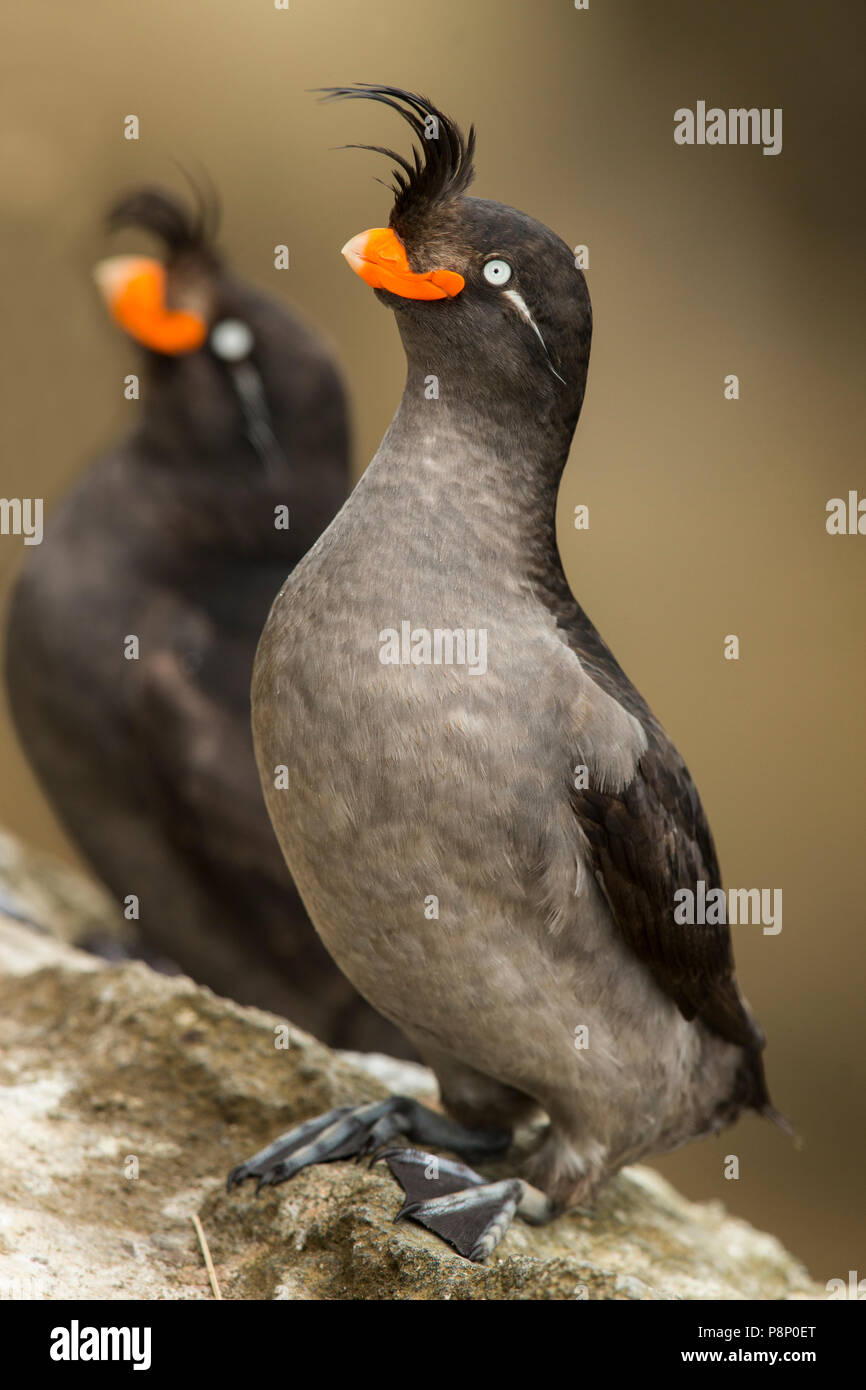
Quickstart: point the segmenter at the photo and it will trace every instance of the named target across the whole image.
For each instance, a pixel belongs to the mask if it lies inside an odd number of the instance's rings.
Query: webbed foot
[[[407,1218],[421,1224],[453,1246],[463,1257],[482,1263],[494,1250],[508,1229],[516,1212],[535,1225],[551,1219],[555,1210],[548,1198],[520,1178],[512,1178],[489,1182],[465,1165],[410,1148],[398,1148],[380,1155],[403,1189],[407,1199],[395,1220]]]
[[[438,1145],[477,1159],[500,1156],[508,1148],[511,1133],[501,1130],[471,1130],[427,1108],[410,1097],[393,1096],[357,1107],[343,1106],[293,1128],[248,1160],[232,1169],[226,1182],[229,1191],[248,1178],[257,1178],[257,1189],[285,1181],[307,1166],[353,1157],[372,1155],[402,1134],[417,1143]]]

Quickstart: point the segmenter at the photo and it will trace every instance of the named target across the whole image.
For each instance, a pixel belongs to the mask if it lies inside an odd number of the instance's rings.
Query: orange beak
[[[466,281],[459,273],[443,269],[437,269],[422,273],[415,273],[410,269],[404,245],[391,228],[375,228],[359,234],[351,239],[342,249],[342,253],[353,270],[371,287],[388,291],[401,297],[422,300],[434,300],[454,297],[463,290]]]
[[[159,261],[144,257],[118,256],[100,262],[95,268],[94,277],[114,319],[136,340],[156,352],[171,355],[191,353],[201,347],[207,337],[208,325],[198,314],[167,308],[165,302],[166,271]]]

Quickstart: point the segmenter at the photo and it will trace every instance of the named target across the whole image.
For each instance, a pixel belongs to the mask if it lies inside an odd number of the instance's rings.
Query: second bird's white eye
[[[507,283],[512,275],[512,268],[505,260],[495,259],[486,263],[483,268],[483,274],[486,281],[494,286],[501,286]]]
[[[211,331],[210,340],[211,349],[216,356],[227,362],[237,362],[248,356],[252,349],[254,342],[252,331],[246,323],[237,319],[226,318],[217,323]]]

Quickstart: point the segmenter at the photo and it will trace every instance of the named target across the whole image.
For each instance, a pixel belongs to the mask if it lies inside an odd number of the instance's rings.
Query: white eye
[[[252,332],[246,323],[236,319],[224,319],[215,325],[210,336],[210,346],[216,356],[228,362],[235,362],[247,357],[252,349],[254,340]]]
[[[497,286],[505,285],[512,277],[512,268],[507,262],[501,259],[495,259],[486,263],[483,268],[483,274],[486,281],[491,284]]]

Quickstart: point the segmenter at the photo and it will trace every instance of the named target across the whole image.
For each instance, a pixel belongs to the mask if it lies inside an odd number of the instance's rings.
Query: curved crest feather
[[[437,204],[464,193],[474,177],[475,130],[473,126],[466,137],[456,124],[424,96],[399,88],[385,85],[359,83],[348,87],[323,88],[324,99],[366,99],[378,101],[392,108],[405,120],[420,141],[420,146],[413,146],[410,160],[390,148],[373,145],[351,145],[346,147],[372,150],[393,159],[397,166],[392,172],[395,199],[390,218],[390,225],[399,232],[414,221],[423,219]]]
[[[220,216],[219,202],[215,190],[209,181],[204,189],[183,169],[193,195],[192,207],[164,188],[146,185],[130,190],[118,198],[109,208],[106,218],[107,229],[114,231],[129,227],[141,228],[157,236],[165,245],[170,256],[189,254],[215,255],[215,242]]]

